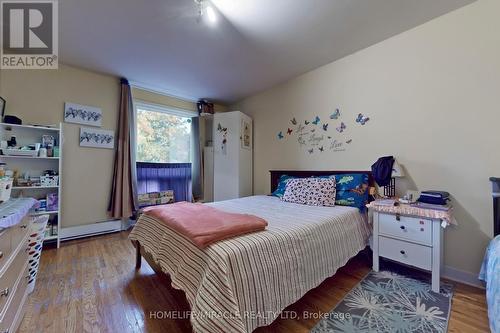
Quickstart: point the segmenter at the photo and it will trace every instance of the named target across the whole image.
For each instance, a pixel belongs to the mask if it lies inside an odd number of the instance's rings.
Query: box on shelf
[[[50,193],[48,194],[47,195],[46,204],[48,212],[49,211],[57,211],[58,209],[58,194],[56,193]]]
[[[138,195],[139,206],[140,208],[149,206],[165,204],[172,203],[174,202],[174,191],[170,190],[166,191],[156,192],[147,193]]]
[[[47,200],[45,199],[39,199],[38,202],[38,207],[37,207],[34,209],[38,212],[43,212],[47,210]]]
[[[44,238],[47,238],[53,235],[51,233],[52,229],[52,228],[48,223],[45,228],[44,234]]]
[[[12,188],[12,186],[13,180],[9,178],[3,178],[1,179],[0,180],[0,202],[4,202],[10,199]]]

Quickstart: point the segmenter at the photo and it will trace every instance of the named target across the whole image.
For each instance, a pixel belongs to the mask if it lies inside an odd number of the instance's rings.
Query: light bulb
[[[216,23],[217,21],[217,16],[214,9],[210,6],[208,6],[207,5],[206,10],[207,17],[210,23]]]

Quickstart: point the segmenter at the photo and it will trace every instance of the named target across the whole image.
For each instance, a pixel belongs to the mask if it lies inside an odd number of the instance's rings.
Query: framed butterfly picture
[[[241,148],[247,149],[251,149],[252,145],[252,123],[243,119],[241,123],[241,136],[240,134],[241,142]]]

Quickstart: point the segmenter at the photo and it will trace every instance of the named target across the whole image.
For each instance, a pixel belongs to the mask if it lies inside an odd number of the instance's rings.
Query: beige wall
[[[103,113],[102,129],[116,130],[120,86],[117,78],[67,66],[61,65],[58,70],[1,70],[0,75],[0,93],[7,101],[6,114],[17,115],[26,123],[55,124],[63,121],[64,102],[71,102],[99,107]],[[114,150],[108,149],[85,148],[79,147],[79,125],[64,123],[63,166],[62,209],[61,218],[63,227],[74,226],[108,220],[107,208],[113,170]]]
[[[473,4],[340,60],[310,72],[281,85],[238,103],[234,107],[254,117],[254,188],[256,193],[267,193],[269,189],[269,169],[318,169],[329,170],[352,169],[367,170],[380,155],[394,154],[404,166],[408,176],[401,184],[403,188],[434,189],[446,190],[452,193],[459,227],[447,229],[445,239],[445,265],[462,271],[476,273],[479,269],[485,247],[492,234],[492,207],[488,176],[500,176],[500,131],[500,26],[500,0],[480,0]],[[324,119],[338,106],[348,127],[345,135],[333,135],[340,140],[354,139],[345,152],[330,152],[309,154],[299,147],[296,140],[276,140],[276,134],[290,126],[289,119],[296,116],[298,120],[311,119],[317,114]],[[359,112],[371,116],[370,123],[363,127],[355,124],[354,119]],[[332,127],[328,133],[336,133]]]

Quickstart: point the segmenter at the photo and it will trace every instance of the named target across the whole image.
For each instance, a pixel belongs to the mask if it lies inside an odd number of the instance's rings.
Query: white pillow
[[[285,192],[282,198],[283,201],[314,206],[328,206],[332,207],[335,206],[336,186],[335,178],[299,178],[295,179],[290,179],[287,184]]]

